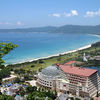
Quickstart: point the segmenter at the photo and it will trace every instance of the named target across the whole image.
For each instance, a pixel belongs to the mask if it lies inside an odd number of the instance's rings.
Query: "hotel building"
[[[49,89],[56,90],[62,92],[69,92],[75,95],[85,97],[93,97],[97,95],[97,92],[100,93],[100,78],[98,74],[98,71],[93,69],[79,67],[75,67],[75,61],[71,61],[67,63],[66,63],[63,65],[59,64],[47,67],[43,69],[42,70],[42,71],[38,73],[38,77],[37,82],[40,86],[42,86],[46,88],[51,88]]]

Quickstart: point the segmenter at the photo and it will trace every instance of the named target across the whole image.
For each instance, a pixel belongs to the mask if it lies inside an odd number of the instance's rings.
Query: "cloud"
[[[96,11],[87,11],[84,17],[91,17],[100,16],[100,8]]]
[[[77,10],[71,10],[71,15],[74,16],[78,16],[78,14]]]
[[[19,22],[18,20],[17,25],[25,25],[20,21]]]
[[[19,25],[17,26],[25,25],[20,21],[15,22],[17,23],[5,22],[0,22],[0,25]]]
[[[10,25],[12,23],[6,22],[0,22],[0,25]]]
[[[61,14],[57,13],[52,13],[54,14],[49,14],[49,16],[50,16],[59,17],[57,18],[61,17]]]
[[[78,16],[78,11],[76,10],[71,10],[70,13],[68,13],[64,12],[64,16],[66,17],[77,16]]]
[[[47,16],[51,16],[58,17],[58,18],[62,16],[69,17],[74,16],[78,16],[78,11],[76,10],[71,10],[70,13],[65,13],[67,12],[61,13],[63,14],[57,13],[50,14]]]

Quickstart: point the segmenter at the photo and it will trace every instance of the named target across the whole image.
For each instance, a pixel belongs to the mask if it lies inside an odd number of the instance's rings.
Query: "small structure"
[[[2,81],[4,83],[9,82],[13,82],[15,79],[16,78],[18,77],[16,75],[12,75],[11,73],[10,77],[3,78]]]
[[[100,56],[99,55],[97,56],[90,57],[90,60],[96,60],[100,61]]]
[[[87,61],[86,62],[88,61],[84,52],[83,57],[83,61]]]
[[[15,100],[23,100],[23,97],[19,96],[21,95],[16,95],[15,98]]]
[[[12,96],[16,96],[16,95],[20,90],[22,87],[22,85],[20,85],[16,83],[17,84],[12,84],[11,86],[7,86],[4,88],[3,86],[1,89],[2,94],[4,94]]]
[[[33,86],[36,86],[36,80],[29,80],[31,81],[26,81],[24,82],[28,83]]]
[[[62,93],[57,99],[58,100],[68,100],[69,99],[69,95],[67,94]]]

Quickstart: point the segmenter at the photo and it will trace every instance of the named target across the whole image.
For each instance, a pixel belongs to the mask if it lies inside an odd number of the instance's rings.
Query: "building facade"
[[[100,78],[98,74],[98,71],[93,69],[83,68],[79,67],[75,67],[75,61],[70,61],[70,62],[63,64],[65,65],[58,64],[54,66],[50,66],[44,69],[40,72],[39,71],[38,76],[37,83],[44,87],[49,88],[53,90],[55,90],[65,92],[69,92],[75,95],[85,97],[93,97],[97,95],[97,92],[100,93]]]

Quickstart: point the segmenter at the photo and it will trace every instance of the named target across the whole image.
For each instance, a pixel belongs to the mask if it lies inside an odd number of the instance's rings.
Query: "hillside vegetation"
[[[67,33],[65,34],[70,33],[77,34],[81,33],[88,34],[100,34],[100,25],[94,26],[87,26],[73,25],[63,25],[65,26],[55,27],[49,26],[45,27],[41,27],[31,28],[27,28],[13,29],[0,29],[0,32],[22,32],[20,33],[27,32],[27,33],[30,32],[40,32],[55,33]]]

